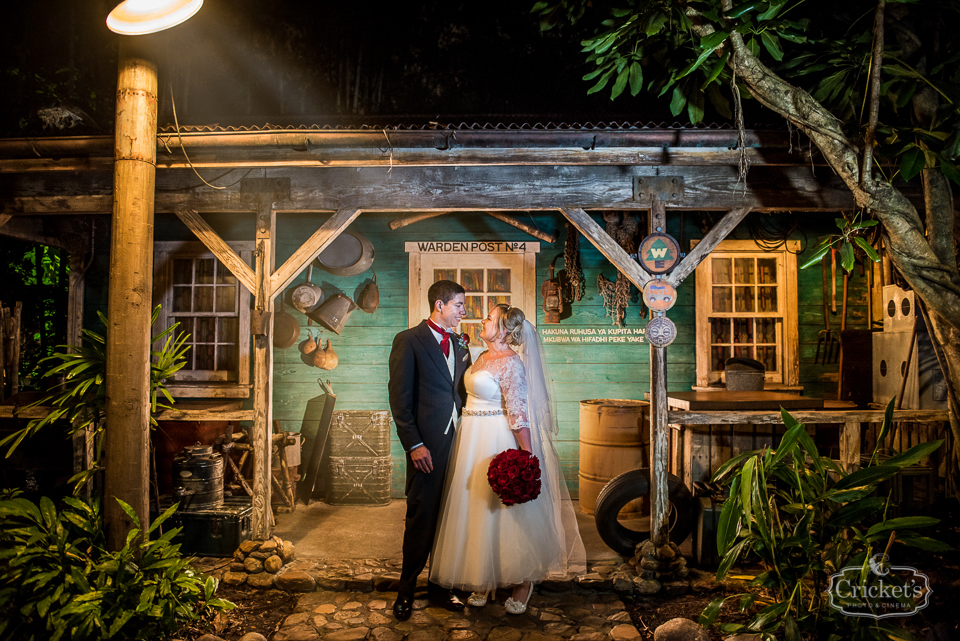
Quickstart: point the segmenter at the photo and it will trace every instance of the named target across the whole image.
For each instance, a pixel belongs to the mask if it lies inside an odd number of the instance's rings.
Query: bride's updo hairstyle
[[[523,341],[522,338],[522,329],[525,316],[520,308],[514,307],[501,303],[496,306],[500,311],[498,322],[498,328],[501,332],[505,332],[504,342],[508,345],[521,345]]]

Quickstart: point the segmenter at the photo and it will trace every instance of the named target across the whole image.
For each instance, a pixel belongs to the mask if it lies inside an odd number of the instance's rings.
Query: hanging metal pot
[[[373,313],[378,308],[379,302],[379,291],[376,274],[374,271],[372,281],[365,287],[360,296],[359,303],[361,309],[367,313]]]
[[[339,335],[344,327],[351,312],[359,308],[350,298],[340,293],[338,293],[329,298],[315,311],[310,313],[309,316],[321,323]]]
[[[275,348],[282,349],[288,348],[294,345],[299,337],[300,332],[300,328],[296,318],[286,313],[282,293],[280,297],[280,310],[274,314],[274,329],[273,344]]]
[[[291,301],[293,306],[302,313],[306,314],[318,308],[323,301],[323,292],[321,288],[311,282],[313,266],[309,265],[307,271],[306,281],[302,284],[294,288],[291,294]]]

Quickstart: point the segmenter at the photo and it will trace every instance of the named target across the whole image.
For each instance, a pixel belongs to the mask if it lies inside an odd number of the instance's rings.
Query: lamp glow
[[[125,0],[112,11],[107,18],[106,23],[110,30],[121,35],[141,35],[158,32],[180,24],[194,15],[202,6],[204,0]]]

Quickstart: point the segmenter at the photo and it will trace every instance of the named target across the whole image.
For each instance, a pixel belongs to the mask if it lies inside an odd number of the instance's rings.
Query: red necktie
[[[425,320],[430,328],[441,334],[442,338],[440,344],[441,349],[445,357],[448,357],[450,352],[450,336],[448,332],[441,328],[429,319]]]

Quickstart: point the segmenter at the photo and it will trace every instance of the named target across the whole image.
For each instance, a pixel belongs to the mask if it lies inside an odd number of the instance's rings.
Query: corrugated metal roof
[[[214,124],[206,125],[180,125],[180,132],[187,133],[248,132],[292,130],[337,131],[548,131],[623,131],[649,129],[729,130],[733,127],[728,123],[703,123],[696,125],[678,122],[632,122],[625,120],[570,122],[565,121],[527,122],[501,121],[432,120],[418,123],[398,123],[394,121],[359,123],[291,124],[271,124],[239,126]],[[159,134],[176,134],[176,128],[172,123],[159,127]]]

